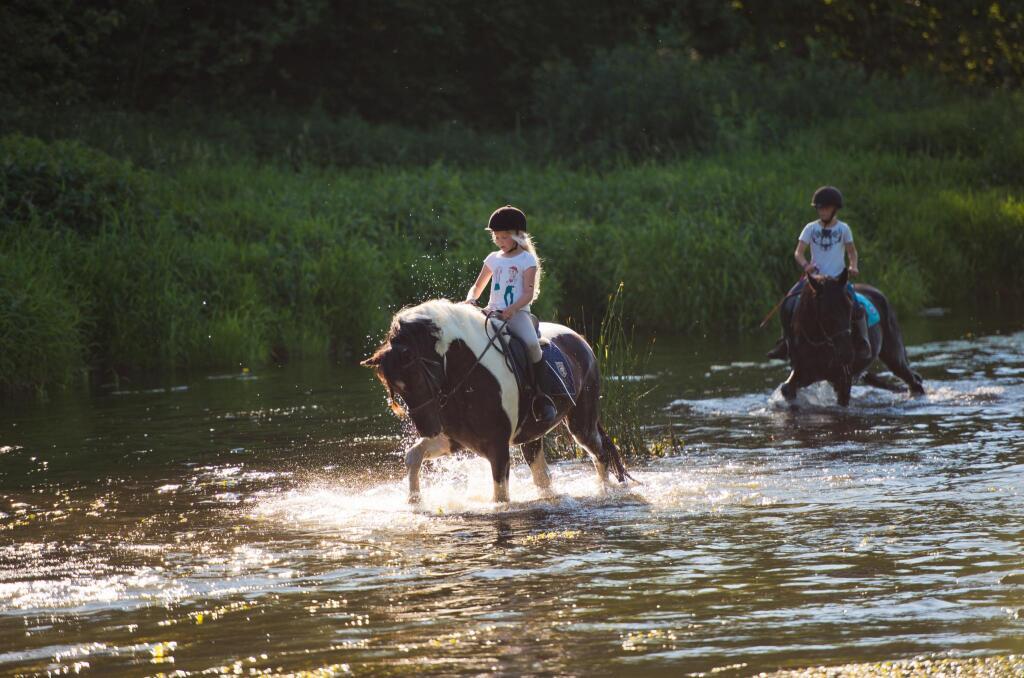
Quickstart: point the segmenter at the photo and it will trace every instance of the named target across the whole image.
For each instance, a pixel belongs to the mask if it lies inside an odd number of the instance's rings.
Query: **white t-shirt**
[[[502,310],[513,304],[523,296],[524,290],[523,275],[528,268],[537,267],[537,258],[531,253],[523,249],[518,255],[511,257],[502,256],[501,251],[493,252],[487,256],[484,263],[492,274],[490,285],[490,295],[487,308],[491,310]],[[530,307],[528,303],[523,309],[528,311]]]
[[[807,224],[801,233],[799,240],[810,245],[811,255],[811,263],[817,267],[820,274],[830,277],[838,277],[845,267],[845,245],[853,242],[852,230],[845,222],[838,221],[832,226],[828,228],[823,228],[820,219]]]

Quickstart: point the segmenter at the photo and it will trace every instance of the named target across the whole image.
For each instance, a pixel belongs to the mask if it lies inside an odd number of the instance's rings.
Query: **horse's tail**
[[[634,477],[629,474],[626,468],[620,452],[618,448],[603,428],[599,421],[597,427],[599,435],[601,439],[602,446],[608,455],[616,476],[619,482],[623,483],[627,478],[635,482],[640,483]]]

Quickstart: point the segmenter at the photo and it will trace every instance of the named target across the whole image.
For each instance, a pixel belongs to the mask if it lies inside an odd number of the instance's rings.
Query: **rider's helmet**
[[[837,209],[843,207],[843,197],[840,191],[836,188],[832,186],[824,186],[817,189],[814,193],[812,197],[811,205],[816,208],[821,207],[833,207]]]
[[[491,214],[486,228],[492,231],[527,231],[527,222],[525,214],[517,208],[510,205],[506,205],[497,209]]]

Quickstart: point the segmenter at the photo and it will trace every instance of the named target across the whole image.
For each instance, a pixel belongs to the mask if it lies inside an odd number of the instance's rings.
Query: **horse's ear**
[[[822,290],[822,284],[819,279],[812,275],[808,275],[807,279],[808,283],[814,291],[816,293],[820,293]]]
[[[373,368],[379,367],[384,357],[390,349],[388,345],[383,345],[374,352],[374,354],[359,363],[362,366]]]
[[[849,276],[849,269],[844,267],[843,271],[839,277],[838,280],[839,283],[844,286],[847,284]]]

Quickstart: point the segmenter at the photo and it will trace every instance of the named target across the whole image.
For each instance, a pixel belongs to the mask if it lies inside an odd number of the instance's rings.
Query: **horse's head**
[[[799,308],[801,332],[810,343],[822,342],[831,346],[836,358],[840,363],[847,364],[853,361],[854,353],[851,329],[852,325],[853,303],[848,292],[848,270],[844,269],[839,278],[818,277],[810,276],[802,294]]]
[[[392,325],[388,336],[374,354],[359,364],[372,368],[388,392],[389,405],[397,416],[402,417],[407,413],[422,437],[434,437],[441,432],[440,412],[442,404],[441,386],[444,378],[442,358],[436,353],[437,327],[428,319],[401,320],[396,318]],[[396,400],[396,395],[405,404],[405,412]]]

